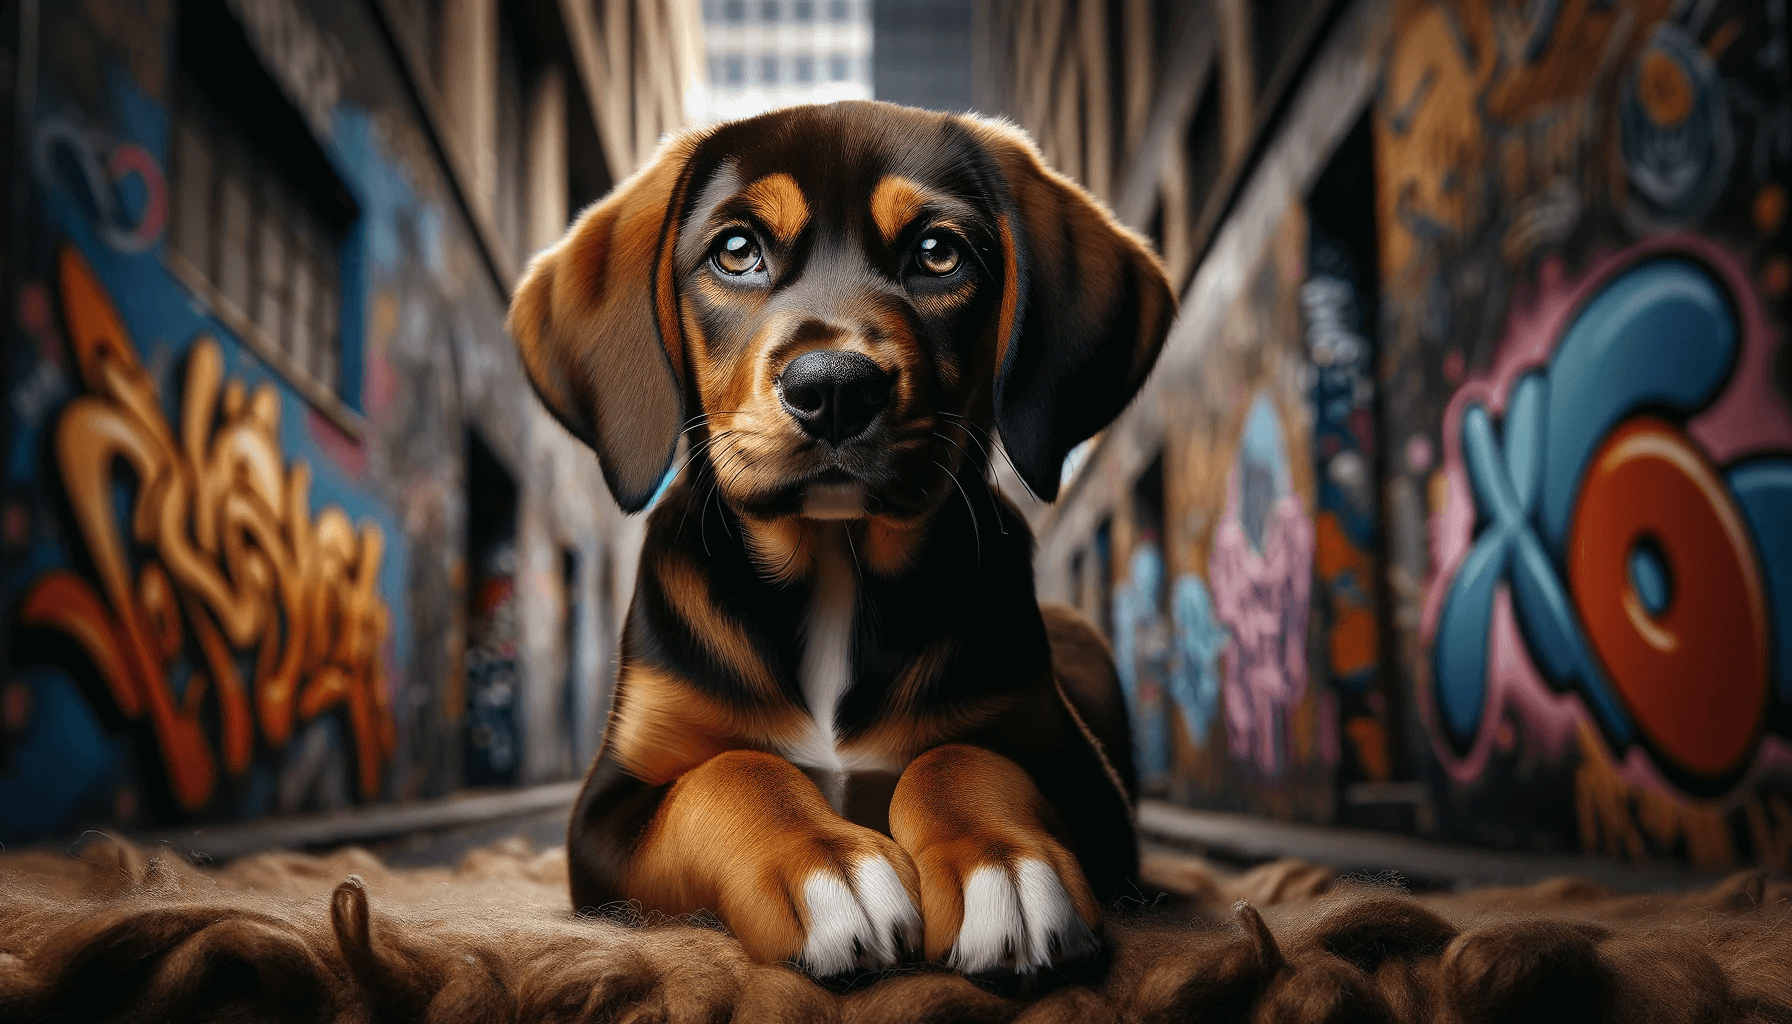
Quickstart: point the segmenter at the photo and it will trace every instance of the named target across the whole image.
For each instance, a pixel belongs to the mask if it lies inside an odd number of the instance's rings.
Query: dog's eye
[[[712,260],[720,271],[732,275],[743,275],[761,267],[761,253],[758,245],[751,236],[742,232],[736,232],[725,235]]]
[[[941,277],[951,275],[958,267],[961,260],[958,250],[949,239],[936,235],[929,235],[922,238],[917,249],[915,260],[919,269],[928,274]]]

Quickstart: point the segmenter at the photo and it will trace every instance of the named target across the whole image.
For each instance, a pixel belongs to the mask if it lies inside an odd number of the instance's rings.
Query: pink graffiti
[[[1229,475],[1226,510],[1215,532],[1208,573],[1218,619],[1230,630],[1223,692],[1230,750],[1235,757],[1253,760],[1266,775],[1279,772],[1282,762],[1279,723],[1292,728],[1292,711],[1306,694],[1306,626],[1315,532],[1297,497],[1288,491],[1285,462],[1280,467],[1283,492],[1270,509],[1263,528],[1261,553],[1252,546],[1242,519],[1241,468],[1235,464]]]
[[[1560,259],[1551,258],[1540,267],[1537,287],[1516,292],[1491,369],[1464,382],[1447,405],[1443,420],[1442,501],[1429,517],[1431,568],[1426,584],[1420,631],[1427,648],[1433,643],[1451,580],[1472,547],[1476,511],[1460,446],[1460,425],[1467,405],[1480,402],[1496,417],[1503,416],[1510,389],[1526,373],[1545,366],[1576,313],[1614,273],[1649,256],[1669,252],[1691,255],[1706,265],[1737,301],[1743,341],[1737,367],[1723,395],[1688,424],[1688,431],[1719,465],[1757,451],[1792,447],[1792,418],[1774,397],[1771,375],[1776,338],[1742,265],[1721,246],[1688,233],[1658,237],[1621,251],[1597,255],[1580,275],[1570,280]],[[1573,740],[1577,723],[1591,719],[1580,697],[1558,693],[1543,680],[1517,627],[1505,586],[1498,590],[1490,632],[1487,722],[1466,755],[1458,759],[1445,742],[1428,686],[1420,686],[1421,708],[1439,760],[1456,781],[1471,782],[1483,775],[1501,725],[1510,715],[1522,726],[1528,743],[1546,759],[1558,759]],[[1625,781],[1657,789],[1668,785],[1637,748],[1612,759]],[[1764,742],[1757,766],[1792,758],[1782,745]]]

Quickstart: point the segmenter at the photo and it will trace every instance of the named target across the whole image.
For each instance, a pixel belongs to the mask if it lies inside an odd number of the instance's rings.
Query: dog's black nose
[[[790,363],[779,378],[780,397],[785,410],[811,435],[837,446],[864,431],[888,402],[892,388],[892,377],[865,355],[835,350],[815,350],[803,354]]]

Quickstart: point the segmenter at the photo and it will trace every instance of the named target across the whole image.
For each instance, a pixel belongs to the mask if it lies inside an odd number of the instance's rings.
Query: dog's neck
[[[746,538],[748,551],[761,573],[778,584],[812,579],[819,570],[822,554],[837,547],[850,566],[856,564],[859,570],[886,578],[896,576],[913,566],[927,535],[928,522],[902,522],[883,516],[846,520],[822,520],[795,516],[764,520],[738,517]]]

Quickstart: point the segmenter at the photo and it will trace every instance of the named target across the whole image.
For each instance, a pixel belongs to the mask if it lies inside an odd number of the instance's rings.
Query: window
[[[724,80],[729,86],[740,86],[744,84],[745,76],[745,70],[744,58],[737,55],[726,57],[724,62],[725,70]]]
[[[501,8],[498,13],[498,51],[495,194],[492,198],[495,226],[502,241],[517,260],[526,259],[524,199],[528,191],[524,183],[524,147],[526,58],[521,51],[519,35],[515,30],[507,13]]]
[[[800,22],[808,22],[814,20],[814,3],[810,0],[796,0],[793,4],[793,11],[795,19]]]
[[[744,21],[745,16],[745,5],[744,0],[724,0],[721,6],[722,18],[727,21],[736,22]]]
[[[830,79],[835,82],[843,82],[848,80],[850,71],[850,62],[848,57],[842,54],[833,54],[829,60],[829,71]]]
[[[774,55],[766,55],[761,58],[761,80],[768,85],[775,85],[779,79],[779,65],[778,58]]]
[[[807,55],[795,57],[794,64],[794,77],[796,82],[804,84],[812,83],[814,79],[814,58]]]
[[[340,251],[357,211],[305,122],[254,56],[241,29],[220,4],[184,3],[180,23],[180,57],[170,115],[170,267],[206,300],[220,320],[312,400],[331,407],[342,380],[342,274]]]
[[[1164,458],[1161,451],[1133,484],[1132,495],[1135,547],[1146,544],[1156,545],[1160,558],[1168,558],[1166,535]],[[1157,592],[1154,596],[1156,606],[1161,611],[1168,611],[1168,579],[1160,573]]]
[[[1092,568],[1096,620],[1104,636],[1113,639],[1112,591],[1113,587],[1112,543],[1112,515],[1103,518],[1097,526],[1092,542],[1094,564]]]
[[[830,0],[829,7],[829,17],[834,21],[841,22],[847,20],[848,14],[848,5],[845,0]]]
[[[779,5],[778,0],[763,0],[760,6],[761,14],[761,19],[766,22],[776,22],[779,17]]]
[[[1254,86],[1256,95],[1261,98],[1277,68],[1289,58],[1288,51],[1311,6],[1310,0],[1279,0],[1275,3],[1251,5]]]
[[[1199,206],[1214,190],[1224,170],[1225,154],[1220,99],[1221,82],[1216,68],[1209,73],[1195,112],[1189,123],[1184,141],[1188,190],[1199,217]]]

